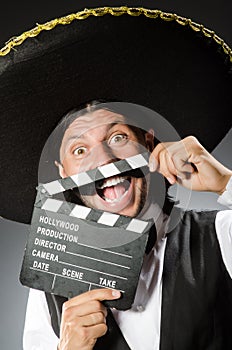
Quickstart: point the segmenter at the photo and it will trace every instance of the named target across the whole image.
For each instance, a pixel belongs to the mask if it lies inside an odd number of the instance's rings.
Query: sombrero
[[[105,8],[88,9],[42,24],[12,40],[0,51],[1,148],[1,215],[6,218],[26,223],[30,222],[36,192],[38,164],[43,147],[48,137],[63,115],[71,109],[88,101],[100,99],[135,103],[154,110],[168,120],[182,137],[192,134],[196,136],[208,151],[212,151],[231,127],[232,93],[231,74],[232,52],[226,43],[211,30],[186,18],[156,10],[123,7],[117,8],[103,7]]]

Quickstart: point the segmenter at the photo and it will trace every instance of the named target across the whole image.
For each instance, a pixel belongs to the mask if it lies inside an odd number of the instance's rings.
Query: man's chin
[[[86,205],[93,207],[97,209],[109,212],[116,213],[121,215],[125,215],[132,216],[134,210],[130,209],[132,208],[128,208],[132,206],[131,203],[127,202],[126,201],[126,204],[124,200],[113,201],[109,201],[105,200],[100,197],[91,204],[89,201],[88,205],[86,202]]]

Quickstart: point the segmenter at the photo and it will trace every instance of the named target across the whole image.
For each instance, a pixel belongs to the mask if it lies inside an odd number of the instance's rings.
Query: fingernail
[[[175,182],[175,180],[173,178],[167,177],[167,179],[172,186]]]
[[[151,156],[150,159],[149,164],[149,168],[151,172],[157,171],[156,170],[158,167],[158,163],[155,158]]]
[[[121,295],[120,291],[116,290],[112,290],[112,296],[116,298],[119,298]]]

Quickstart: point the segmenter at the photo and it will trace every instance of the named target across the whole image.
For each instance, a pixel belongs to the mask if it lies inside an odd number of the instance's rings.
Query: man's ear
[[[151,152],[153,151],[154,147],[154,131],[153,129],[149,129],[149,130],[145,135],[146,148]]]
[[[58,168],[59,174],[61,178],[64,178],[68,176],[66,174],[64,168],[62,165],[63,164],[61,164],[57,161],[55,161],[55,164]]]

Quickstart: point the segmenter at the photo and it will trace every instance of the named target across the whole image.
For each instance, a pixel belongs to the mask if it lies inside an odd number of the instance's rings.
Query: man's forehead
[[[75,132],[77,137],[83,134],[89,130],[99,127],[104,126],[107,128],[112,126],[112,124],[124,124],[125,122],[125,117],[121,115],[108,110],[101,109],[96,111],[90,112],[82,116],[78,116],[68,127],[65,133],[66,135]]]

